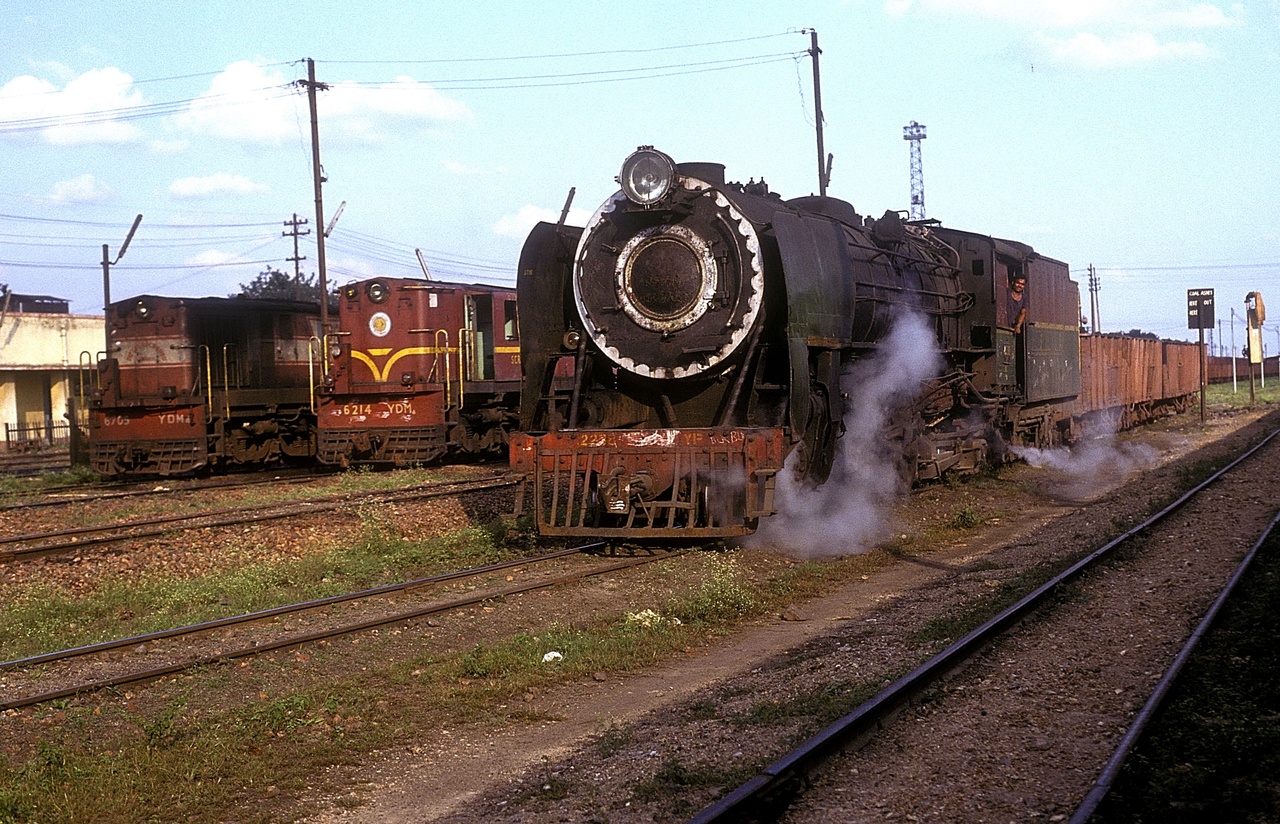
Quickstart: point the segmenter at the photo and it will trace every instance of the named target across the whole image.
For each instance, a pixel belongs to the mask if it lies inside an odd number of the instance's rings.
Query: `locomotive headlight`
[[[145,320],[149,316],[151,311],[149,306],[144,301],[140,300],[135,303],[134,310],[138,317]]]
[[[647,207],[655,203],[670,191],[675,179],[675,163],[669,156],[648,146],[642,146],[625,160],[618,179],[624,193],[635,204]]]
[[[375,280],[370,282],[366,286],[366,294],[372,303],[381,303],[387,300],[390,293],[390,287],[384,282]]]

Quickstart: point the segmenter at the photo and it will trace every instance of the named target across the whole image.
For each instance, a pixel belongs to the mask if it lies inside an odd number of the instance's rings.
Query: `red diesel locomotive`
[[[504,447],[517,416],[520,381],[520,341],[514,289],[413,279],[375,278],[343,286],[340,297],[338,330],[326,339],[330,367],[319,389],[317,413],[318,436],[316,458],[321,464],[347,466],[359,464],[399,466],[433,461],[445,455],[497,451]]]
[[[320,375],[319,304],[289,301],[239,298],[180,298],[143,295],[112,303],[106,313],[108,353],[98,361],[98,385],[89,401],[89,455],[91,467],[105,476],[170,475],[211,468],[270,465],[290,461],[308,462],[313,452],[312,388]]]

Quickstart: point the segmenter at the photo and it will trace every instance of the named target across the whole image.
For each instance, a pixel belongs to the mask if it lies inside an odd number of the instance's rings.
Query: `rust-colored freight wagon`
[[[1105,419],[1111,427],[1127,428],[1165,413],[1184,410],[1198,389],[1197,344],[1112,334],[1096,334],[1081,337],[1081,390],[1073,413],[1084,421]]]
[[[1185,408],[1190,401],[1190,396],[1198,394],[1200,387],[1200,346],[1196,343],[1181,341],[1162,341],[1164,356],[1164,383],[1160,398],[1165,399],[1182,399],[1181,408]]]

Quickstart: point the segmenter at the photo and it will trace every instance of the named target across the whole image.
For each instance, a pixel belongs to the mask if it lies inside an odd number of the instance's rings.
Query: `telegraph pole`
[[[298,241],[299,237],[310,234],[309,230],[300,231],[299,227],[307,225],[308,221],[304,219],[299,219],[298,215],[294,213],[291,221],[284,221],[283,226],[290,227],[292,231],[281,232],[283,237],[293,237],[293,256],[285,260],[295,263],[294,296],[295,300],[301,300],[301,283],[300,262],[306,258],[300,255]]]
[[[320,158],[316,90],[328,90],[329,85],[315,81],[314,60],[307,57],[308,79],[296,83],[306,86],[308,93],[312,145],[314,194],[315,198],[316,226],[320,227],[324,226],[323,212],[322,184],[328,179],[324,176]],[[322,233],[316,235],[318,276],[320,293],[321,325],[322,336],[328,334],[328,295],[324,237]]]
[[[828,182],[831,165],[831,158],[825,154],[823,135],[823,115],[822,111],[819,64],[819,57],[821,51],[818,45],[818,40],[816,29],[810,29],[811,41],[811,47],[808,52],[812,59],[813,69],[818,168],[819,190],[820,196],[826,196]]]

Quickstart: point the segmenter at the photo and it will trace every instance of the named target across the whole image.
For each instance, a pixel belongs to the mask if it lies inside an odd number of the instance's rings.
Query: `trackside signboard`
[[[1214,311],[1214,289],[1191,289],[1187,290],[1188,304],[1188,329],[1202,329],[1213,328],[1215,324]]]

